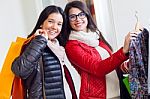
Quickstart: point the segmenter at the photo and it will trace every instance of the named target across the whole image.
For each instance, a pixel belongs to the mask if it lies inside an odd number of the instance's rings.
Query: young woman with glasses
[[[124,45],[116,52],[112,54],[112,48],[104,38],[102,34],[98,29],[92,18],[92,17],[87,7],[83,2],[79,1],[72,1],[67,4],[65,8],[65,12],[67,16],[67,25],[66,32],[68,34],[63,35],[66,37],[66,42],[67,42],[65,47],[66,51],[66,53],[70,61],[75,68],[77,70],[81,77],[80,82],[76,83],[77,84],[81,82],[80,92],[79,99],[111,99],[119,99],[119,94],[120,96],[119,89],[119,83],[117,75],[115,69],[121,65],[122,63],[128,59],[128,55],[129,47],[130,37],[134,38],[137,35],[134,33],[128,33],[125,38]]]

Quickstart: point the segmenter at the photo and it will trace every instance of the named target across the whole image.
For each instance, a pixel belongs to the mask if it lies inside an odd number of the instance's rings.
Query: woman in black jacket
[[[60,35],[63,33],[63,29],[65,29],[65,14],[64,14],[62,9],[59,7],[53,5],[45,8],[41,13],[35,27],[31,33],[28,37],[34,36],[34,37],[24,48],[21,55],[15,59],[12,65],[12,70],[15,75],[19,77],[23,80],[25,84],[26,92],[27,93],[25,98],[30,99],[77,99],[74,86],[71,77],[70,73],[68,71],[67,65],[65,65],[65,61],[67,61],[65,54],[64,48],[61,46],[64,45],[63,41],[63,37]],[[63,76],[67,76],[66,80]]]

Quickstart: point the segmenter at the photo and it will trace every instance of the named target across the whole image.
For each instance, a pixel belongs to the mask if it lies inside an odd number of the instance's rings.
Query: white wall
[[[42,0],[43,2],[43,7],[50,5],[48,4],[55,5],[62,7],[64,9],[65,6],[67,2],[67,0]]]
[[[125,35],[130,31],[134,30],[136,22],[135,11],[139,12],[138,13],[138,16],[139,20],[143,27],[147,28],[148,30],[150,26],[149,23],[150,25],[150,15],[149,11],[150,7],[149,4],[150,6],[150,0],[111,0],[113,14],[114,22],[117,38],[117,43],[118,47],[122,46],[124,41],[123,40]]]
[[[31,32],[35,25],[37,21],[39,15],[43,9],[45,7],[49,5],[54,4],[62,7],[63,9],[67,1],[65,0],[1,0],[0,3],[0,13],[1,11],[0,18],[0,53],[0,70],[1,70],[3,63],[10,45],[13,40],[14,42],[17,36],[26,37]]]
[[[117,43],[115,30],[114,25],[113,17],[112,13],[112,9],[111,5],[110,0],[94,0],[94,4],[96,15],[96,17],[97,25],[100,30],[104,36],[105,38],[113,48],[115,51],[117,48]]]
[[[94,0],[95,7],[96,13],[96,17],[98,26],[103,33],[103,34],[107,40],[112,46],[114,50],[115,51],[122,46],[123,46],[124,40],[125,35],[130,31],[134,30],[136,22],[135,11],[139,12],[138,13],[138,15],[141,25],[142,23],[142,26],[147,28],[148,30],[150,26],[150,15],[149,10],[150,8],[149,3],[150,5],[150,0]]]
[[[0,28],[1,26],[0,31],[0,70],[1,70],[4,60],[6,56],[6,54],[10,45],[13,40],[14,42],[17,36],[26,37],[31,31],[37,19],[37,15],[40,9],[40,2],[35,2],[38,0],[1,0],[0,3]]]

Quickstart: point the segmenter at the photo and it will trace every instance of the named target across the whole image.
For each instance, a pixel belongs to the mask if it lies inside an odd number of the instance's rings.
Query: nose
[[[57,29],[58,25],[57,27],[57,23],[53,23],[52,27],[53,29]]]
[[[80,19],[79,16],[76,16],[76,20],[79,20]]]

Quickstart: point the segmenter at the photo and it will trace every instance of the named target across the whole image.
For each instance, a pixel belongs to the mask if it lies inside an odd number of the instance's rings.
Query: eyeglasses
[[[80,13],[76,15],[77,14],[73,14],[69,15],[69,19],[70,21],[74,21],[78,18],[77,17],[81,19],[84,19],[86,17],[86,13],[82,12],[80,12]]]

